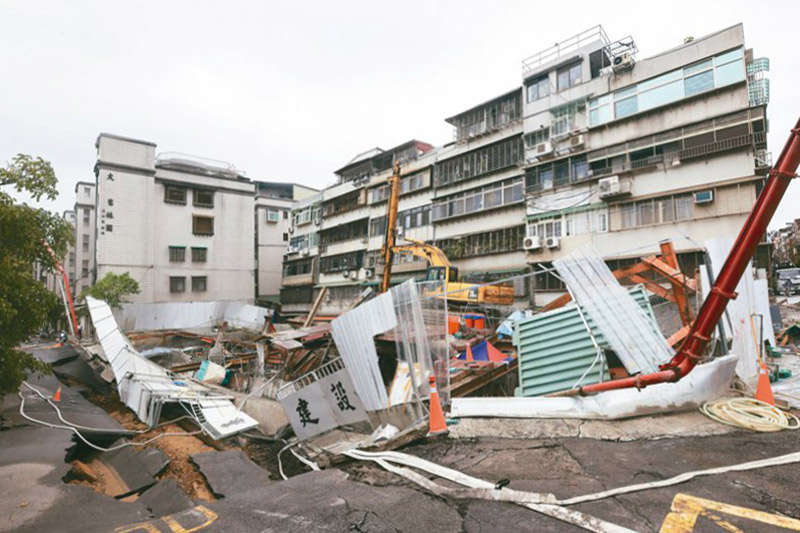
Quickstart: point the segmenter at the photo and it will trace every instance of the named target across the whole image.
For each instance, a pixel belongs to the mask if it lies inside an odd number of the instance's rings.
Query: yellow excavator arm
[[[448,259],[440,249],[430,244],[410,238],[403,238],[411,244],[395,245],[392,249],[394,253],[400,253],[409,254],[427,260],[430,266],[435,267],[445,267],[449,268],[451,265]]]

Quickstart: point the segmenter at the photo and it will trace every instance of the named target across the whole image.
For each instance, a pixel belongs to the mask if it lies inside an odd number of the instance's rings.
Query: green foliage
[[[57,257],[63,257],[73,237],[72,227],[60,217],[43,209],[16,204],[8,193],[0,188],[0,241],[2,248],[0,255],[0,396],[15,390],[30,371],[45,371],[47,367],[28,354],[19,351],[15,348],[38,332],[46,324],[59,303],[58,298],[32,277],[35,261],[47,268],[55,268],[56,261],[47,250],[46,243],[52,248]],[[47,161],[19,153],[5,168],[0,168],[0,187],[10,186],[19,192],[25,192],[38,201],[43,196],[52,200],[57,196],[55,172]]]
[[[100,300],[104,300],[111,308],[119,308],[121,304],[127,302],[126,296],[139,293],[139,286],[137,281],[131,277],[128,272],[119,275],[109,271],[103,278],[81,294],[81,300],[88,295]]]

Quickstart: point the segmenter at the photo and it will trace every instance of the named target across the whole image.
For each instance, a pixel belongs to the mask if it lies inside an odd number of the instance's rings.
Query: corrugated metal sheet
[[[517,322],[514,329],[513,341],[518,350],[520,383],[519,394],[526,397],[543,395],[572,388],[592,364],[596,357],[596,349],[578,311],[576,304],[572,303],[562,308],[530,317]],[[642,286],[636,286],[630,290],[631,295],[651,320],[652,327],[658,332],[654,315],[647,294]],[[610,348],[608,343],[597,326],[585,310],[584,315],[597,341],[602,348]],[[582,381],[583,385],[600,382],[599,364]],[[606,368],[602,380],[610,379]]]
[[[611,271],[592,245],[588,243],[566,257],[552,263],[570,290],[576,303],[582,306],[597,325],[607,341],[630,374],[657,372],[660,364],[664,363],[675,353],[661,332],[652,328],[647,316],[615,278]]]

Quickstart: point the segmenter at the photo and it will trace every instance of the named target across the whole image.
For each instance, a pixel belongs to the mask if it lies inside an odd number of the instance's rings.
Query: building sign
[[[367,413],[356,393],[347,371],[342,368],[301,388],[281,398],[280,402],[298,439],[303,440],[324,432],[339,426],[360,422],[368,419]]]

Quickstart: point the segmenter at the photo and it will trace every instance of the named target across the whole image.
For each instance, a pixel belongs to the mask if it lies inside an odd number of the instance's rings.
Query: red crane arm
[[[678,353],[658,372],[585,386],[570,392],[585,394],[617,389],[634,387],[641,388],[652,384],[677,381],[690,372],[699,361],[722,315],[729,300],[736,297],[735,290],[772,218],[800,164],[800,118],[793,129],[774,167],[770,170],[768,179],[729,254],[708,296],[702,305],[693,324]]]

